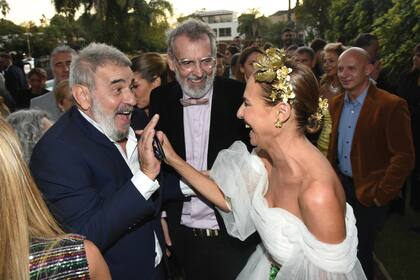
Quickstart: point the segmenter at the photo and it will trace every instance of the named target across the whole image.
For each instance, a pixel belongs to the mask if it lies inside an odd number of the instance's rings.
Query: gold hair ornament
[[[321,98],[319,98],[318,108],[316,113],[312,114],[312,118],[317,121],[320,122],[326,114],[326,111],[328,111],[328,99],[319,97]]]
[[[292,105],[295,98],[292,86],[290,82],[290,75],[289,75],[292,71],[292,69],[285,66],[286,58],[286,54],[284,49],[268,48],[265,55],[259,55],[257,58],[257,62],[253,63],[256,70],[255,80],[259,82],[270,84],[272,88],[272,90],[269,95],[270,100],[273,102],[280,100],[283,102],[288,103]]]

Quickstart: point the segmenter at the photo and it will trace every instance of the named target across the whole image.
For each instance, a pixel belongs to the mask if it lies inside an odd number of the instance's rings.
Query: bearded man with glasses
[[[216,42],[214,33],[208,25],[196,20],[189,20],[182,23],[168,35],[168,63],[171,70],[175,72],[176,81],[157,88],[151,93],[150,106],[150,115],[159,114],[160,118],[157,128],[166,134],[173,145],[176,152],[197,169],[205,171],[210,169],[219,151],[229,147],[234,141],[239,140],[249,143],[248,132],[243,122],[236,118],[236,112],[241,105],[245,84],[232,80],[216,78]],[[169,232],[166,239],[173,256],[184,269],[186,280],[193,279],[235,279],[245,264],[249,255],[254,251],[258,236],[252,236],[245,243],[228,236],[222,220],[212,204],[196,194],[189,187],[189,183],[168,167],[164,165],[162,185],[168,185],[167,189],[180,189],[186,197],[185,201],[170,203],[165,206]]]

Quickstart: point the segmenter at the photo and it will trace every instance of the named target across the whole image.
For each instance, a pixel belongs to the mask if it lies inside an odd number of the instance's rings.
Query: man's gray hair
[[[177,37],[184,35],[188,37],[192,41],[196,41],[202,39],[203,35],[208,36],[210,41],[212,56],[215,57],[217,52],[216,45],[216,36],[212,29],[211,29],[209,25],[201,21],[194,19],[190,19],[183,22],[170,32],[168,36],[167,43],[168,47],[167,52],[170,57],[173,58],[175,57],[175,49],[174,42]]]
[[[52,70],[53,68],[53,59],[56,54],[61,53],[69,53],[73,56],[77,54],[77,52],[73,49],[70,47],[66,45],[60,45],[53,49],[53,50],[50,55],[50,66]]]
[[[98,67],[101,67],[107,64],[111,64],[130,67],[131,66],[131,62],[127,56],[115,47],[100,43],[92,43],[80,51],[78,55],[74,56],[70,68],[70,73],[69,78],[70,88],[74,85],[78,84],[87,86],[89,90],[93,90],[95,87],[94,75]]]
[[[14,128],[18,137],[24,153],[24,158],[28,164],[33,150],[36,144],[41,138],[45,131],[46,127],[44,127],[43,119],[45,118],[51,120],[47,112],[39,110],[33,109],[29,109],[25,110],[21,110],[11,113],[6,119],[9,124]]]

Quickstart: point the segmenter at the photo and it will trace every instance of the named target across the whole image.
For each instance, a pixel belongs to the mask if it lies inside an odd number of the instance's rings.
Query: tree
[[[259,11],[255,9],[251,9],[248,13],[241,14],[238,18],[238,32],[245,35],[245,40],[253,40],[259,35],[263,35],[268,29],[269,25],[269,21],[267,17],[263,16],[259,16]]]
[[[148,50],[152,50],[163,51],[166,47],[165,36],[165,32],[169,27],[168,16],[173,14],[172,6],[168,1],[160,0],[151,0],[148,4],[144,1],[137,1],[138,5],[134,10],[133,16],[131,18],[132,22],[131,26],[132,30],[136,30],[136,26],[138,28],[138,32],[133,32],[134,37],[133,40],[134,45],[133,45],[132,49],[137,49],[142,48]]]
[[[25,31],[23,27],[15,24],[11,21],[4,19],[0,19],[0,36],[2,36],[14,34],[21,34]]]
[[[328,16],[331,23],[331,27],[329,31],[326,32],[326,38],[332,41],[339,41],[345,44],[350,44],[353,39],[360,33],[367,33],[372,32],[373,23],[375,19],[382,16],[392,5],[392,0],[332,0]]]
[[[19,50],[26,50],[26,41],[24,40],[25,36],[24,37],[25,28],[21,26],[17,25],[10,21],[5,19],[0,19],[0,46],[2,51],[9,52]]]
[[[59,40],[65,42],[70,45],[77,45],[81,37],[82,39],[86,32],[83,29],[79,22],[75,21],[73,17],[68,17],[57,14],[50,21],[49,30],[50,28],[52,32],[56,33]]]
[[[412,51],[415,45],[420,42],[420,0],[393,0],[393,7],[388,10],[385,14],[375,20],[373,26],[373,33],[378,36],[381,47],[382,60],[384,68],[387,74],[389,81],[399,81],[402,75],[410,69],[411,63]]]
[[[94,31],[86,35],[89,41],[97,41],[111,44],[125,51],[132,51],[140,47],[155,50],[161,50],[164,46],[164,32],[169,26],[167,19],[172,13],[172,5],[167,0],[151,0],[149,1],[141,0],[53,0],[57,11],[71,17],[80,9],[84,11],[79,22],[85,29]]]
[[[297,5],[295,10],[296,12],[296,19],[299,24],[306,27],[304,28],[309,32],[308,36],[310,40],[317,36],[325,39],[326,31],[331,28],[330,17],[328,16],[328,12],[331,6],[331,0],[305,0],[302,5]]]

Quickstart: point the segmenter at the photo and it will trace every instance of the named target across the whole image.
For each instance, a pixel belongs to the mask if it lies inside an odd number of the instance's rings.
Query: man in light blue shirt
[[[347,92],[345,95],[343,111],[342,111],[339,125],[338,150],[338,156],[339,162],[338,166],[340,171],[347,176],[352,177],[352,168],[350,158],[351,148],[353,140],[354,132],[356,127],[360,112],[367,94],[368,87],[366,87],[361,94],[355,100],[351,100]]]
[[[338,75],[340,82],[345,90],[345,94],[335,97],[331,104],[331,115],[333,122],[328,158],[337,170],[346,195],[347,202],[353,207],[358,231],[358,256],[368,280],[373,278],[373,253],[375,237],[378,229],[384,222],[387,211],[387,204],[399,194],[400,190],[414,163],[414,150],[411,136],[410,119],[407,104],[403,99],[378,88],[370,81],[369,77],[373,70],[368,53],[363,49],[354,47],[347,50],[340,55],[338,62]]]

